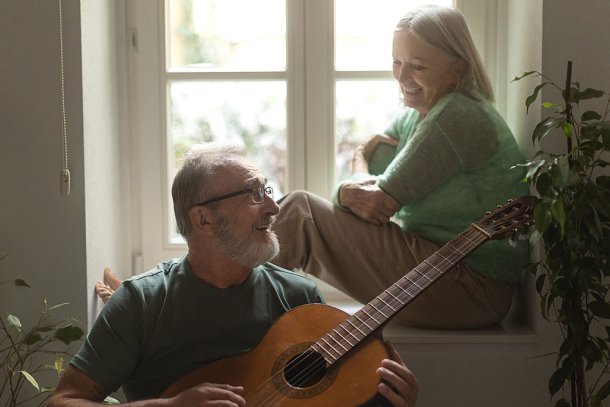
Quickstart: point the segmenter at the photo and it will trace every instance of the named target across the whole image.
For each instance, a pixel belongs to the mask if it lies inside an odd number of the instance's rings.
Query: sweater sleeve
[[[426,118],[422,120],[414,134],[379,178],[378,185],[403,205],[415,202],[451,179],[455,174],[474,170],[484,165],[497,150],[498,142],[493,123],[483,106],[484,102],[476,101],[458,93],[449,95],[437,103]]]

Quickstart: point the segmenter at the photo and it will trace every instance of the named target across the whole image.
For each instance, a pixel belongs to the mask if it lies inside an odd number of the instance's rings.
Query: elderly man
[[[312,280],[267,263],[279,253],[278,240],[271,227],[279,210],[261,173],[236,150],[218,146],[208,146],[191,152],[176,175],[172,190],[177,225],[188,246],[188,254],[183,258],[161,263],[154,269],[124,282],[114,293],[100,314],[83,346],[70,363],[49,403],[50,407],[99,405],[107,395],[121,386],[132,406],[245,406],[249,389],[242,387],[242,383],[200,383],[167,398],[160,398],[164,390],[187,374],[209,363],[249,351],[259,343],[278,317],[297,306],[324,301]],[[414,406],[418,388],[417,381],[388,344],[391,359],[384,359],[376,370],[380,380],[377,391],[395,406]]]

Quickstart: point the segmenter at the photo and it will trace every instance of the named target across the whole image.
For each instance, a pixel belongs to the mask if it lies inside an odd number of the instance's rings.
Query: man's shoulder
[[[280,284],[286,288],[294,288],[307,291],[313,290],[317,290],[317,285],[312,279],[306,276],[286,269],[278,266],[272,263],[266,263],[261,266],[261,270],[267,275],[270,280],[276,284]]]
[[[266,263],[261,266],[262,270],[269,275],[275,278],[283,279],[294,282],[300,284],[314,285],[313,280],[306,276],[290,270],[283,268],[272,263]]]
[[[139,291],[147,291],[154,290],[157,288],[165,287],[167,280],[171,277],[179,274],[183,274],[184,268],[184,258],[176,258],[159,263],[152,269],[143,273],[131,277],[125,280],[125,285],[133,288]]]

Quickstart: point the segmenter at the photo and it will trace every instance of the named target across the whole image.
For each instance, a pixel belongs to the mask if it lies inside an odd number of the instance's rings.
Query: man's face
[[[279,212],[279,206],[267,195],[262,203],[254,203],[251,193],[246,193],[225,200],[218,203],[215,209],[215,238],[220,251],[238,263],[247,267],[254,267],[269,261],[279,254],[279,244],[276,234],[271,230],[271,226],[275,221],[275,217]],[[216,191],[218,195],[241,190],[255,186],[265,186],[265,179],[256,168],[244,160],[244,161],[228,167],[217,175],[223,178],[222,186]]]

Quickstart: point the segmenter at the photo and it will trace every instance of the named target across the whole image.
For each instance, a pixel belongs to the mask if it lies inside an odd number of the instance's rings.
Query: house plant
[[[38,377],[45,371],[54,371],[58,378],[63,370],[64,359],[69,353],[69,346],[72,342],[80,340],[84,334],[83,330],[75,324],[74,320],[69,317],[57,318],[57,312],[68,304],[61,304],[49,306],[44,299],[36,322],[30,328],[25,328],[18,317],[6,309],[1,309],[0,322],[0,405],[10,407],[22,405],[43,404],[55,387],[40,385]],[[8,280],[0,279],[0,290],[5,289],[10,286],[18,290],[27,290],[30,286],[26,281],[17,278]],[[6,257],[8,253],[0,253],[0,262]],[[32,386],[28,390],[23,386]]]
[[[564,87],[537,71],[527,72],[513,80],[521,80],[527,77],[540,77],[541,82],[526,100],[526,110],[538,99],[541,89],[546,87],[557,90],[560,102],[545,102],[541,105],[550,113],[536,125],[532,135],[533,144],[539,148],[532,160],[525,165],[527,172],[526,179],[542,198],[534,210],[535,230],[531,237],[532,243],[542,242],[543,257],[529,266],[536,279],[536,288],[540,296],[542,317],[559,324],[564,338],[556,353],[558,365],[548,381],[549,392],[556,400],[555,407],[573,407],[600,406],[610,393],[609,369],[610,365],[610,306],[608,299],[610,268],[610,178],[608,170],[610,150],[610,121],[608,115],[610,100],[605,92],[591,88],[581,89],[579,82],[571,82],[572,65],[569,61]],[[558,152],[549,149],[551,138],[566,146]],[[598,110],[589,109],[591,105],[599,106]]]

